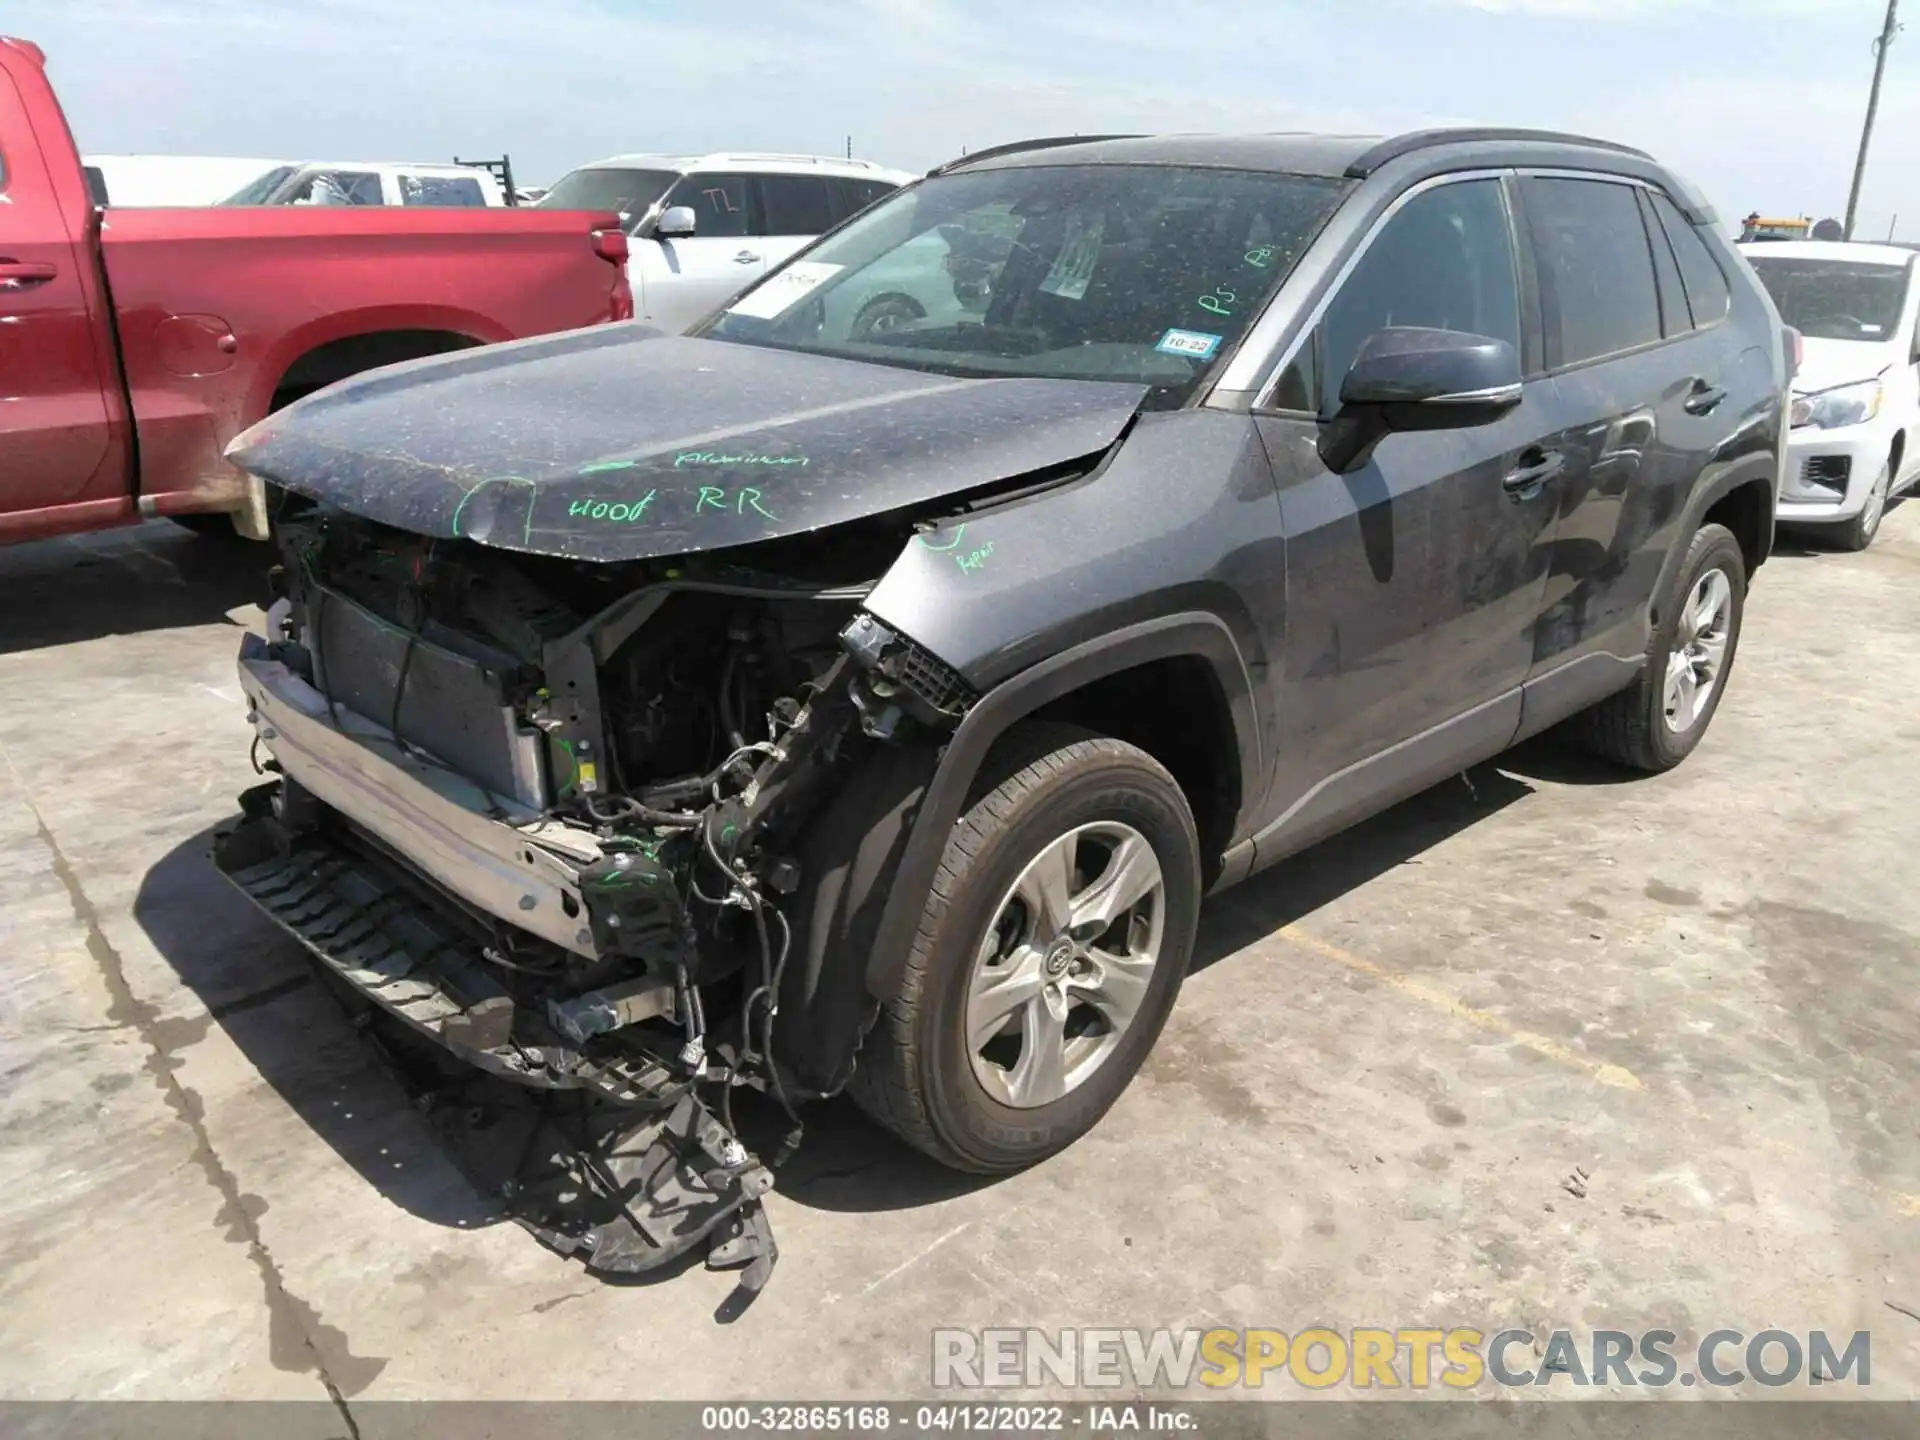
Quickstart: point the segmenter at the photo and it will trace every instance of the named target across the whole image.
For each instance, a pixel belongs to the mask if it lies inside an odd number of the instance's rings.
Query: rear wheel
[[[1744,554],[1732,533],[1720,524],[1708,524],[1696,533],[1681,567],[1671,601],[1663,607],[1642,672],[1633,685],[1579,716],[1580,735],[1589,749],[1617,763],[1652,774],[1678,765],[1698,745],[1718,707],[1736,653],[1747,581]]]
[[[1028,1166],[1065,1148],[1100,1119],[1142,1065],[1172,1007],[1191,954],[1200,896],[1198,840],[1187,801],[1169,773],[1137,747],[1061,725],[1033,725],[1015,732],[1000,782],[969,809],[952,833],[925,907],[900,995],[885,1005],[861,1052],[851,1091],[864,1110],[913,1145],[953,1168],[997,1174]]]

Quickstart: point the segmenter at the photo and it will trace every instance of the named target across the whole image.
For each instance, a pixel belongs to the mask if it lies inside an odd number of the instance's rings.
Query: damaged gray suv
[[[606,1270],[648,1270],[699,1244],[757,1288],[774,1256],[759,1197],[773,1182],[732,1096],[759,1090],[791,1149],[804,1102],[845,1091],[885,1127],[950,1167],[1004,1173],[1059,1152],[1111,1107],[1155,1043],[1187,970],[1202,896],[1559,721],[1624,765],[1664,770],[1697,745],[1727,687],[1749,578],[1771,548],[1790,354],[1777,314],[1696,193],[1638,151],[1533,131],[1437,131],[1401,137],[1104,138],[1011,146],[948,165],[829,234],[684,337],[616,325],[410,363],[343,382],[267,419],[230,452],[281,496],[279,597],[239,664],[269,779],[216,847],[217,865],[303,943],[393,1045],[439,1065],[422,1093],[506,1138],[489,1181],[542,1237]],[[474,1073],[526,1103],[463,1103]]]

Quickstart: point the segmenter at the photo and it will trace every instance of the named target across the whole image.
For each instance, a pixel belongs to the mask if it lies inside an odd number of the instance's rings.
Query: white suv
[[[1907,249],[1872,243],[1788,242],[1743,244],[1739,247],[1773,298],[1783,321],[1803,335],[1804,357],[1793,384],[1789,458],[1776,518],[1782,525],[1818,525],[1846,549],[1859,550],[1871,544],[1889,499],[1920,476],[1920,342],[1916,338],[1920,291],[1914,284],[1915,254]]]
[[[638,320],[670,332],[680,332],[706,316],[820,234],[917,177],[860,160],[757,153],[720,153],[700,156],[622,155],[574,170],[557,181],[537,203],[541,208],[618,211],[630,237],[629,273]]]

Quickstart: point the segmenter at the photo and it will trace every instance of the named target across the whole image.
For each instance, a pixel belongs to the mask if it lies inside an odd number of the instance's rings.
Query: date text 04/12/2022
[[[855,1404],[803,1404],[709,1405],[701,1409],[700,1429],[713,1433],[816,1433],[824,1431],[870,1435],[964,1433],[1006,1435],[1071,1433],[1114,1434],[1129,1432],[1179,1433],[1199,1430],[1199,1417],[1191,1408],[1144,1403],[1016,1404],[973,1402],[872,1402]]]

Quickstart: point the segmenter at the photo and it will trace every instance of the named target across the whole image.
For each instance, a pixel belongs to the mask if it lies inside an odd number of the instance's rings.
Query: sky
[[[1007,0],[14,0],[4,0],[0,28],[39,43],[83,151],[411,161],[512,154],[518,184],[549,182],[573,166],[619,152],[756,149],[842,153],[916,171],[986,145],[1032,136],[1103,132],[1311,130],[1380,133],[1459,122],[1573,130],[1644,147],[1703,187],[1721,213],[1843,215],[1885,0]],[[1892,45],[1857,233],[1920,239],[1920,28]]]

